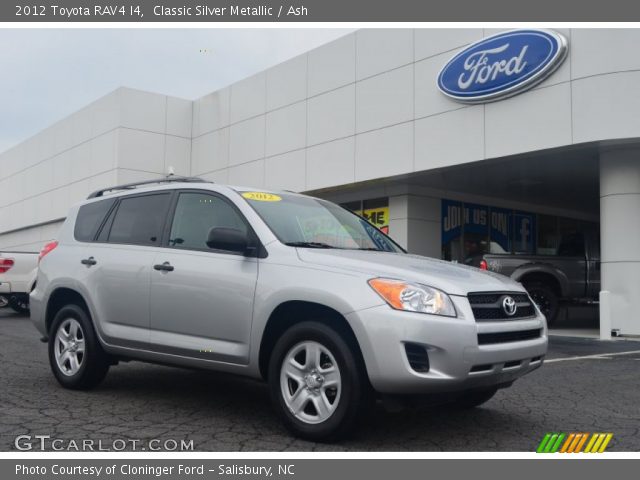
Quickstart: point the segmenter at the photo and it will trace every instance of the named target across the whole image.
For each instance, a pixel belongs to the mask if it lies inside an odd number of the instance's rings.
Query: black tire
[[[275,345],[269,360],[268,378],[271,396],[274,407],[286,426],[294,435],[307,440],[325,442],[338,440],[350,433],[360,419],[370,411],[372,391],[361,357],[337,331],[322,323],[307,320],[293,326],[282,335]],[[320,423],[307,423],[296,416],[288,409],[281,384],[281,369],[286,356],[297,346],[304,342],[315,342],[327,349],[334,358],[340,373],[340,395],[333,398],[338,404],[328,418]],[[318,393],[324,400],[329,394]],[[309,364],[305,356],[305,365]],[[301,389],[307,389],[300,384]]]
[[[496,393],[498,389],[494,387],[480,390],[471,390],[463,393],[461,397],[452,402],[449,406],[455,409],[469,409],[477,407],[489,401]]]
[[[101,347],[89,316],[83,308],[74,304],[64,306],[59,310],[53,321],[49,336],[49,360],[52,371],[59,383],[65,388],[79,390],[88,390],[100,384],[107,374],[110,364],[108,356]],[[84,352],[81,359],[79,368],[74,374],[64,373],[56,360],[56,350],[57,346],[56,337],[61,325],[71,319],[79,324],[84,342]]]
[[[0,295],[0,308],[2,308],[7,307],[9,303],[7,297]]]
[[[545,316],[546,317],[548,326],[552,326],[556,322],[559,311],[559,297],[553,290],[544,284],[539,282],[532,282],[524,285],[529,294]]]
[[[13,309],[16,313],[23,314],[29,314],[30,311],[29,306],[29,296],[25,294],[16,294],[10,296],[8,300],[9,303],[9,307]]]

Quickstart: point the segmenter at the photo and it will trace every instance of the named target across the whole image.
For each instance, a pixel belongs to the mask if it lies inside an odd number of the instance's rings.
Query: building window
[[[389,203],[388,198],[384,197],[384,198],[371,199],[362,201],[350,202],[341,204],[341,206],[365,218],[384,233],[389,235]]]
[[[554,255],[570,253],[579,256],[581,251],[577,246],[584,248],[581,232],[597,231],[597,224],[571,219],[527,212],[443,199],[442,204],[442,259],[451,261],[471,263],[474,257],[485,254],[525,254]]]

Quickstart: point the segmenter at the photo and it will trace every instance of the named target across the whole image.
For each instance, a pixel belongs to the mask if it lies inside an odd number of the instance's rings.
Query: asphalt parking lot
[[[75,392],[62,389],[53,378],[48,366],[46,349],[28,318],[0,308],[0,451],[15,450],[14,442],[17,435],[44,435],[78,442],[88,438],[111,446],[115,439],[192,440],[195,451],[534,451],[545,432],[614,432],[608,451],[640,451],[640,341],[601,342],[594,340],[553,337],[548,360],[542,368],[515,383],[512,388],[501,391],[482,408],[462,412],[423,408],[391,413],[379,408],[350,439],[331,445],[310,443],[293,438],[283,428],[271,410],[266,386],[258,382],[226,375],[130,362],[112,368],[105,382],[93,392]]]

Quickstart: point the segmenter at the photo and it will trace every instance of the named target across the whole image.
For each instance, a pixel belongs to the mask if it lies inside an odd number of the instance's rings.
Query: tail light
[[[14,264],[14,260],[13,259],[5,258],[0,258],[0,273],[4,273],[11,269]]]
[[[479,267],[482,270],[488,270],[488,262],[487,264],[486,260],[482,259],[480,262]]]
[[[58,242],[56,241],[52,241],[48,243],[42,248],[42,249],[39,254],[38,261],[38,263],[49,253],[53,250],[58,246]]]

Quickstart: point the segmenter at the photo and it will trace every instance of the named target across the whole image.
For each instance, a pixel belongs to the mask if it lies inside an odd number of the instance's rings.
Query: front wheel
[[[57,313],[53,321],[49,337],[49,359],[52,372],[61,385],[70,389],[89,389],[98,385],[105,377],[110,365],[108,358],[100,345],[89,317],[82,307],[72,304],[64,307]]]
[[[301,438],[314,441],[328,441],[335,440],[347,434],[354,426],[358,418],[366,411],[370,393],[366,374],[356,354],[344,339],[333,329],[319,322],[303,322],[292,327],[284,333],[275,346],[270,359],[268,376],[271,395],[273,403],[288,429]]]
[[[531,297],[538,306],[541,311],[546,317],[548,326],[552,326],[555,322],[558,316],[559,310],[559,299],[557,294],[549,287],[539,282],[535,282],[531,283],[525,284],[525,288]]]

